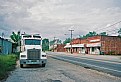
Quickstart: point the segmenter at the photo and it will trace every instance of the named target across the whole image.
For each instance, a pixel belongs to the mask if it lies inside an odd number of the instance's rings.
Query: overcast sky
[[[69,29],[73,29],[74,30],[73,35],[74,33],[73,37],[77,37],[80,35],[82,35],[87,33],[90,31],[94,31],[99,32],[107,30],[114,30],[121,27],[121,24],[117,24],[116,26],[106,28],[106,26],[110,26],[110,25],[115,23],[121,21],[121,0],[0,0],[0,37],[2,32],[4,32],[5,36],[8,37],[12,32],[13,31],[18,32],[16,31],[21,31],[21,33],[25,32],[29,34],[30,33],[37,33],[41,34],[43,38],[46,38],[53,39],[53,37],[56,37],[63,40],[68,37],[70,37],[70,35],[65,36],[64,34],[70,34]]]

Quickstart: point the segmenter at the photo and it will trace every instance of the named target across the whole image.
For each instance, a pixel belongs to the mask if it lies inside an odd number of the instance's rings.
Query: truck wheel
[[[42,64],[42,67],[45,67],[46,64]]]
[[[20,64],[20,67],[23,68],[23,64]]]

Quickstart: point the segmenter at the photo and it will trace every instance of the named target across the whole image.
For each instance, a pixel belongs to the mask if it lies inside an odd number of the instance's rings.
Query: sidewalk
[[[62,52],[53,52],[61,55],[68,55],[77,57],[86,58],[92,59],[101,60],[108,61],[121,63],[121,56],[116,56],[112,55],[114,56],[108,55],[97,55],[83,54],[78,54],[72,53],[74,54]]]

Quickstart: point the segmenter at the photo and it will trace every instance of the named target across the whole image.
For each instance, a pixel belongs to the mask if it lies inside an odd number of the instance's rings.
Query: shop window
[[[78,50],[78,48],[76,48],[76,53]]]
[[[95,48],[93,46],[92,48],[92,52],[94,52]]]
[[[84,53],[84,47],[83,47],[81,49]]]
[[[98,47],[98,50],[100,50],[100,47]]]

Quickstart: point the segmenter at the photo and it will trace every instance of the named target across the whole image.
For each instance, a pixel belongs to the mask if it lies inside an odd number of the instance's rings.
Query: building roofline
[[[118,36],[114,36],[102,35],[95,35],[95,36],[106,37],[114,37],[121,38]],[[84,38],[80,38],[81,40],[89,38],[94,37],[94,36],[89,36],[91,37]]]
[[[0,38],[1,39],[5,41],[11,42],[12,44],[12,42],[7,39],[5,39],[1,37]]]

